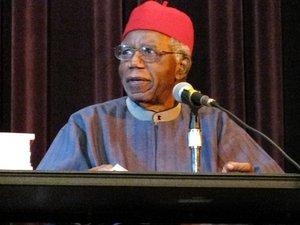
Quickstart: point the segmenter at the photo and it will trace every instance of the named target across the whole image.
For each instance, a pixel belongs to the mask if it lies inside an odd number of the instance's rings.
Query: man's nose
[[[131,61],[131,65],[139,65],[143,64],[142,65],[144,64],[144,60],[141,58],[143,57],[142,53],[138,52],[140,51],[135,51],[133,55],[130,60]]]

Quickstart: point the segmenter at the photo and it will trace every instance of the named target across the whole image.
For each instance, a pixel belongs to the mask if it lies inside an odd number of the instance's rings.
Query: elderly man
[[[191,65],[191,57],[194,41],[194,35],[193,24],[188,16],[175,8],[168,7],[166,3],[161,4],[154,1],[148,1],[134,9],[124,31],[122,43],[115,48],[115,55],[120,60],[119,74],[127,96],[85,108],[73,114],[66,125],[61,129],[50,148],[38,167],[39,170],[84,170],[93,169],[106,170],[117,164],[130,171],[191,172],[191,152],[187,143],[187,136],[189,128],[190,114],[190,106],[175,102],[172,92],[173,88],[177,83],[185,81]],[[238,126],[224,113],[214,108],[203,106],[199,108],[198,113],[201,123],[203,142],[201,153],[201,172],[228,172],[232,171],[249,172],[257,171],[264,172],[283,172],[276,163],[245,131]]]

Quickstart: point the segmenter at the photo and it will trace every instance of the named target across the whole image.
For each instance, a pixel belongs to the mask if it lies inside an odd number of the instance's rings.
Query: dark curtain
[[[1,131],[22,132],[31,132],[36,134],[36,139],[32,147],[32,165],[36,167],[58,131],[67,121],[70,114],[86,106],[122,96],[124,92],[118,76],[118,62],[113,55],[113,47],[120,42],[122,31],[132,8],[145,1],[131,0],[14,0],[10,1],[1,1],[1,78],[1,111],[0,126]],[[288,101],[285,96],[292,87],[295,74],[285,73],[285,58],[290,54],[283,51],[285,41],[290,40],[284,34],[284,25],[291,26],[289,18],[293,18],[293,14],[283,19],[283,15],[290,9],[288,3],[280,0],[199,0],[195,1],[179,0],[169,0],[169,5],[180,9],[190,15],[195,24],[195,45],[192,68],[188,80],[194,87],[216,99],[224,107],[228,109],[250,125],[263,132],[285,149],[292,145],[285,135],[292,132],[285,124],[291,123],[291,119],[286,119],[292,112],[284,110]],[[249,132],[272,156],[280,165],[284,166],[284,160],[281,154],[259,136]],[[288,152],[299,162],[299,154],[296,149],[289,149]]]

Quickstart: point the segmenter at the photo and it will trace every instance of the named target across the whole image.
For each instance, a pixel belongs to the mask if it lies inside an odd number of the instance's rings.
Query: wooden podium
[[[112,172],[56,172],[34,171],[0,171],[0,222],[67,222],[98,223],[102,222],[113,223],[121,222],[128,223],[142,222],[165,223],[281,223],[299,224],[300,220],[300,174],[275,175],[239,174],[203,174],[199,175],[186,173],[150,173]]]

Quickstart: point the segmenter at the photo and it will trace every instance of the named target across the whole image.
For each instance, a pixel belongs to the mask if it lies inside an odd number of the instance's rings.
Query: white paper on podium
[[[31,154],[30,150],[30,146],[33,141],[35,138],[35,134],[31,133],[18,133],[0,132],[0,169],[15,170],[32,170],[32,167],[30,161]]]

